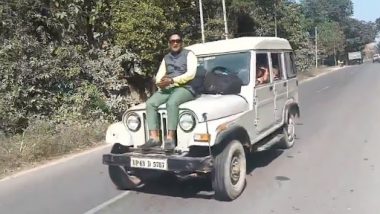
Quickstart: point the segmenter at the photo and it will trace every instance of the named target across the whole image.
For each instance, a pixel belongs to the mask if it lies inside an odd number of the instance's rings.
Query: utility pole
[[[224,19],[225,31],[225,38],[228,39],[228,31],[227,20],[226,11],[225,0],[222,0],[223,8]]]
[[[315,64],[316,62],[315,67],[318,68],[318,30],[316,26],[315,28]]]
[[[278,34],[277,30],[278,32],[277,27],[277,0],[275,3],[275,8],[274,13],[275,11],[275,18],[274,16],[275,22],[275,37],[279,36],[278,35]]]
[[[203,43],[205,43],[205,37],[204,30],[204,26],[203,13],[202,0],[199,0],[200,16],[201,26],[202,42]]]
[[[275,37],[279,36],[278,35],[277,30],[277,13],[275,10]]]
[[[337,62],[336,51],[337,53],[336,48],[336,42],[334,37],[334,57],[335,67],[337,64]]]

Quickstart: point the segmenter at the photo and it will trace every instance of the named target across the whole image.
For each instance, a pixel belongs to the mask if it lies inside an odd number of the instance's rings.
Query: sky
[[[376,18],[380,18],[380,0],[352,0],[352,1],[354,5],[354,18],[361,20],[375,22]]]

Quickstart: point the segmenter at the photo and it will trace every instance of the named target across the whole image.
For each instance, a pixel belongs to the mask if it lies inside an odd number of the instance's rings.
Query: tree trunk
[[[334,43],[334,57],[335,67],[337,64],[336,53],[336,49],[335,42]]]

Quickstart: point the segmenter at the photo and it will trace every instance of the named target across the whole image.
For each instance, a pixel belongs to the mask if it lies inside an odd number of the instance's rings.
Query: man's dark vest
[[[166,75],[167,75],[172,78],[179,76],[187,72],[187,59],[188,53],[191,51],[184,49],[178,54],[174,55],[172,53],[168,53],[164,58],[166,66]],[[184,85],[182,86],[184,87],[191,91],[195,96],[202,92],[200,88],[203,84],[203,81],[201,84],[199,78],[196,74],[195,78]]]

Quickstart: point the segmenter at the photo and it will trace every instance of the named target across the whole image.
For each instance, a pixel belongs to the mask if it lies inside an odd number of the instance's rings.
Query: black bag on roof
[[[206,74],[204,81],[204,93],[209,94],[224,94],[222,95],[231,94],[239,94],[241,91],[242,82],[240,78],[234,73],[230,71],[223,67],[215,67],[215,68],[208,72]]]

